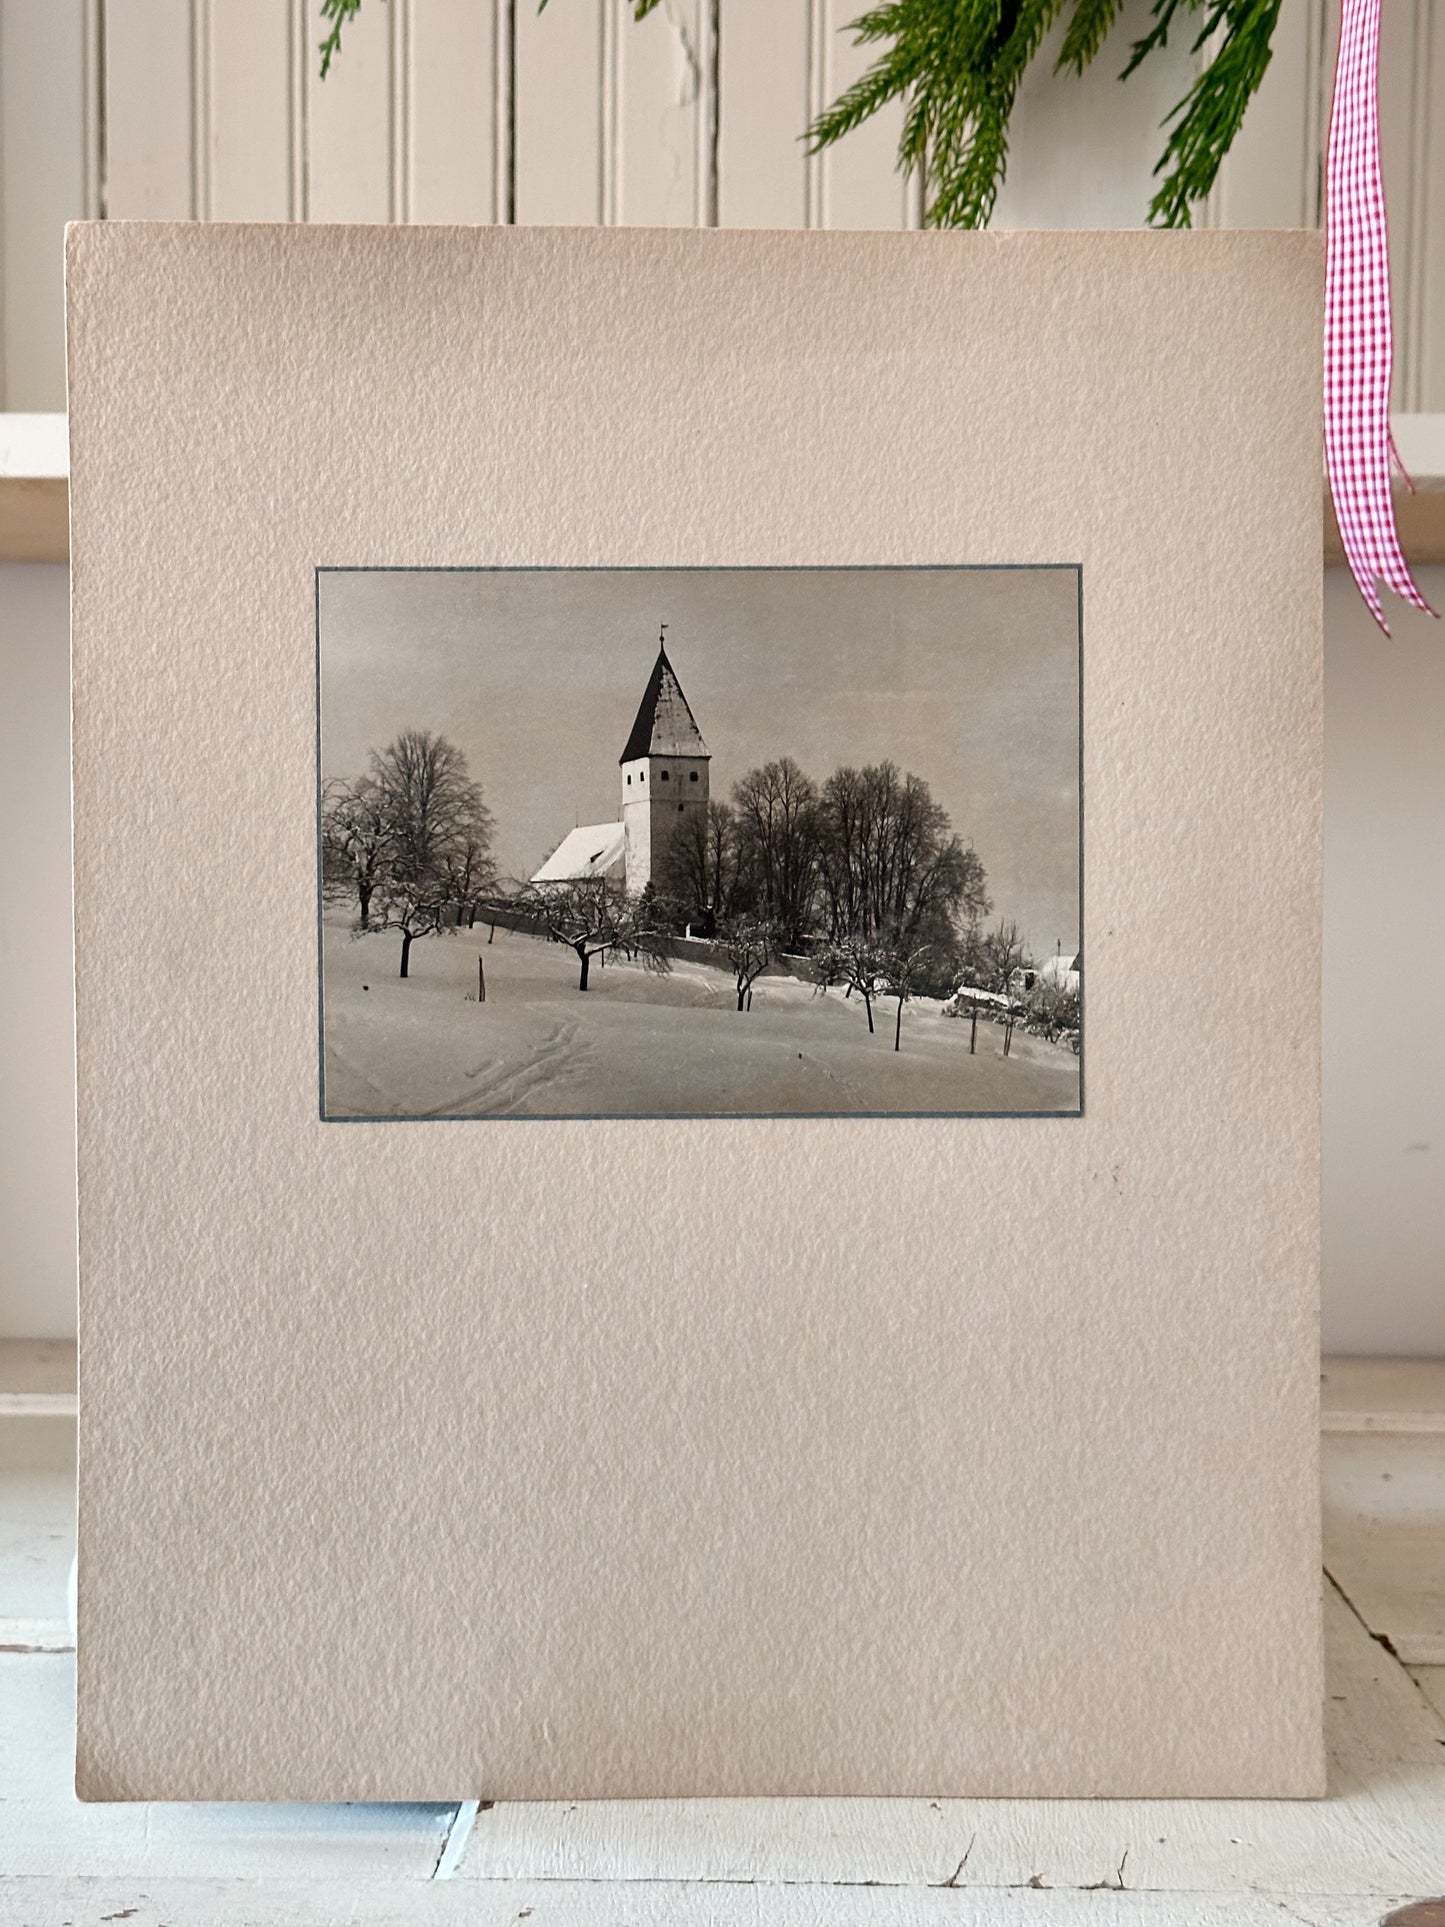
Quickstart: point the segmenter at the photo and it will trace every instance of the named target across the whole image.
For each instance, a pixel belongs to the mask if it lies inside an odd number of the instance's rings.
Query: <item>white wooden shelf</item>
[[[0,560],[64,562],[68,557],[68,454],[65,417],[59,414],[0,414]],[[1397,519],[1406,554],[1413,564],[1445,563],[1445,414],[1397,415],[1394,430],[1401,458],[1416,486],[1413,495],[1399,482],[1395,492]],[[1343,556],[1332,508],[1325,497],[1325,563],[1341,564]]]
[[[75,1417],[77,1409],[77,1381],[76,1348],[74,1341],[33,1341],[0,1339],[0,1417],[52,1418]]]
[[[1321,1376],[1321,1422],[1324,1433],[1445,1434],[1445,1359],[1410,1359],[1333,1357],[1324,1360]]]
[[[62,562],[68,559],[68,449],[66,419],[63,414],[0,413],[0,560]]]

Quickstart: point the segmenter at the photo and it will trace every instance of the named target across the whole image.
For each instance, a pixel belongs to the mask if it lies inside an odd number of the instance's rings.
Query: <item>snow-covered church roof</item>
[[[533,883],[572,881],[604,876],[623,862],[625,844],[624,827],[620,822],[575,827],[533,876]]]
[[[660,648],[631,731],[618,763],[622,764],[650,755],[708,757],[709,753],[664,648]]]

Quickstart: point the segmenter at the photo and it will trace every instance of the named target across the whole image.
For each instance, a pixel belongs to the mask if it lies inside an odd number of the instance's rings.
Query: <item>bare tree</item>
[[[579,991],[588,991],[591,961],[624,948],[661,967],[663,960],[660,933],[649,919],[641,917],[621,886],[603,877],[535,887],[526,893],[525,904],[551,939],[572,949],[579,961]]]
[[[375,931],[396,930],[402,935],[399,976],[408,979],[411,946],[418,937],[441,933],[446,929],[445,912],[448,898],[444,878],[436,873],[416,873],[400,866],[384,871],[374,896],[371,929]]]
[[[355,896],[358,904],[358,927],[363,932],[369,929],[370,905],[394,846],[394,829],[383,792],[372,777],[363,777],[354,783],[336,779],[326,784],[322,804],[323,887],[331,894]]]
[[[464,753],[445,737],[424,730],[404,729],[385,750],[371,753],[371,778],[381,793],[395,839],[394,862],[414,875],[442,873],[454,852],[468,839],[475,841],[483,853],[489,848],[493,822],[482,798],[481,787],[470,778]]]
[[[490,854],[493,822],[461,751],[444,736],[410,728],[401,732],[384,750],[371,752],[369,773],[354,784],[331,784],[323,803],[323,858],[337,875],[348,874],[359,901],[358,934],[373,930],[397,929],[403,937],[399,976],[408,977],[412,942],[447,927],[447,908],[473,903],[495,876]]]
[[[674,908],[679,922],[698,925],[704,935],[713,936],[719,923],[732,916],[738,903],[739,857],[734,813],[727,803],[713,800],[704,811],[690,811],[683,815],[656,855],[655,874],[658,894]]]
[[[904,1003],[922,987],[931,949],[929,943],[910,947],[896,946],[884,948],[879,976],[888,993],[896,997],[895,1032],[895,1053],[901,1049],[901,1020]]]
[[[987,932],[983,940],[984,952],[991,981],[988,987],[1004,992],[1010,991],[1015,973],[1029,967],[1027,951],[1016,922],[1012,920],[1001,920],[993,929]]]
[[[877,940],[861,931],[854,930],[828,940],[815,953],[815,968],[819,982],[825,991],[835,985],[842,985],[848,997],[856,990],[863,1000],[869,1033],[874,1034],[873,1000],[886,980],[887,951]]]
[[[720,927],[717,936],[733,970],[739,1013],[751,1007],[753,983],[780,952],[780,930],[771,920],[748,914],[739,917]]]
[[[936,971],[947,971],[960,947],[960,928],[990,909],[983,863],[954,833],[947,812],[934,800],[926,782],[886,761],[875,766],[839,768],[824,786],[819,807],[821,830],[819,865],[830,936],[851,941],[858,936],[908,951],[926,943]]]
[[[738,781],[733,790],[739,863],[743,883],[750,893],[758,913],[778,926],[783,947],[798,950],[812,928],[819,869],[819,793],[816,785],[790,756],[754,768]]]
[[[441,867],[450,900],[456,904],[458,923],[464,913],[469,928],[475,925],[479,903],[497,882],[497,872],[490,851],[492,829],[490,813],[483,808],[479,815],[460,824],[454,837],[442,852]]]
[[[994,988],[1006,998],[1003,1056],[1009,1056],[1015,1023],[1022,1007],[1014,981],[1015,975],[1029,966],[1027,952],[1015,921],[1001,921],[984,939],[985,953],[988,959]]]

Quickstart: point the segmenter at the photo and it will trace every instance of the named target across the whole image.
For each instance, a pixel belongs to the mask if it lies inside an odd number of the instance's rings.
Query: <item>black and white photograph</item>
[[[844,1115],[1077,1115],[1082,1111],[1081,580],[1076,566],[670,569],[323,569],[317,572],[318,810],[322,1116],[332,1120]]]

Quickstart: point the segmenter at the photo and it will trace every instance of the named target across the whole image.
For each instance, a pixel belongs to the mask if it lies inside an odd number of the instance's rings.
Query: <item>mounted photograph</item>
[[[880,1115],[1076,1115],[1082,1113],[1081,588],[1078,568],[1063,566],[611,570],[327,568],[317,571],[318,841],[322,1117],[333,1120]]]

